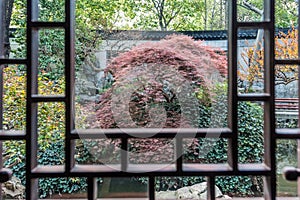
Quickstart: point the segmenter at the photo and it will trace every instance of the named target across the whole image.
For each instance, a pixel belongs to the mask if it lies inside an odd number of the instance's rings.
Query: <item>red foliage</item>
[[[225,76],[227,75],[227,60],[225,54],[221,50],[212,48],[204,45],[202,41],[194,41],[190,36],[176,35],[172,35],[158,42],[148,42],[137,46],[115,58],[107,68],[107,71],[111,73],[115,78],[117,82],[118,77],[124,75],[130,69],[142,64],[147,63],[164,64],[177,69],[183,76],[189,80],[192,78],[198,78],[204,75],[203,79],[211,74],[218,72]],[[190,71],[193,74],[189,74]],[[216,53],[217,51],[221,53]]]
[[[158,42],[150,42],[139,45],[113,59],[111,63],[107,66],[106,72],[112,74],[114,78],[114,83],[112,88],[105,92],[102,96],[102,100],[98,106],[97,119],[93,127],[104,128],[129,127],[147,127],[151,120],[149,104],[164,104],[162,103],[174,104],[178,103],[178,97],[170,90],[166,89],[166,84],[162,81],[165,79],[171,80],[174,76],[174,71],[176,76],[183,78],[192,85],[195,93],[200,87],[209,88],[209,86],[216,78],[215,74],[222,75],[223,77],[227,75],[227,62],[225,54],[221,51],[204,45],[202,41],[194,41],[191,37],[180,35],[172,35]],[[125,93],[127,93],[126,88],[130,87],[133,79],[138,79],[137,81],[145,81],[143,78],[139,79],[149,69],[151,74],[146,80],[148,83],[144,83],[134,90],[131,95],[129,105],[122,105],[121,113],[112,112],[112,99],[115,88],[120,88]],[[158,119],[164,120],[165,124],[159,127],[169,127],[176,128],[184,126],[188,127],[191,126],[183,121],[189,121],[182,117],[180,111],[177,110],[173,108],[168,109],[164,112],[156,113]],[[129,112],[132,121],[118,122],[118,124],[115,120],[116,115],[123,115],[124,109]],[[124,100],[123,104],[126,104],[126,96],[118,95],[120,103]],[[177,89],[182,82],[183,85],[182,79],[178,78]],[[163,73],[170,70],[171,74]]]
[[[132,128],[136,127],[155,128],[172,128],[195,127],[190,121],[198,118],[193,116],[193,112],[198,113],[195,101],[199,101],[195,94],[200,88],[207,91],[216,78],[226,77],[227,73],[227,62],[225,54],[220,51],[204,45],[201,41],[195,41],[191,38],[187,36],[177,35],[172,35],[158,42],[150,42],[135,47],[131,50],[121,54],[112,61],[107,68],[106,73],[111,73],[114,78],[114,85],[101,96],[101,101],[97,106],[96,119],[90,128]],[[152,162],[168,163],[174,161],[173,148],[172,140],[164,139],[138,139],[130,141],[130,151],[132,151],[130,161],[144,163]],[[191,104],[188,116],[183,113],[182,108],[183,104]],[[189,98],[197,99],[194,101],[188,101],[188,95],[195,95]],[[187,93],[181,92],[185,90],[192,90]],[[187,99],[187,102],[183,102],[182,99]]]

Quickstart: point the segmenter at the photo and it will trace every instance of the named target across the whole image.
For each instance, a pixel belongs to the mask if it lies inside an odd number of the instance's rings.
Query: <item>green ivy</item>
[[[262,105],[256,103],[244,102],[238,103],[238,149],[239,163],[263,163],[263,110]],[[196,138],[184,153],[184,162],[201,163],[226,163],[228,158],[227,156],[228,140],[223,138]],[[199,128],[223,127],[227,127],[227,86],[224,84],[217,84],[214,90],[211,92],[212,98],[208,99],[199,106],[199,113],[200,117],[198,123]],[[216,184],[224,194],[239,196],[261,196],[263,191],[263,183],[261,177],[251,176],[224,176],[216,178]],[[156,191],[171,190],[175,190],[182,187],[191,185],[205,181],[205,177],[197,177],[156,177]],[[142,182],[146,182],[146,178],[138,178]],[[220,124],[215,122],[219,120]],[[203,99],[201,95],[197,97],[200,97]]]
[[[239,144],[238,149],[239,163],[261,163],[263,159],[263,110],[261,106],[253,103],[243,102],[238,105],[238,123],[239,137],[238,142]],[[208,138],[197,138],[199,144],[196,144],[196,148],[191,149],[184,154],[185,162],[216,163],[227,163],[227,156],[228,140],[221,138],[216,139]],[[262,195],[263,188],[262,177],[234,176],[227,176],[225,177],[218,177],[216,180],[216,185],[220,188],[222,192],[229,195],[248,196],[258,196]],[[161,177],[157,179],[156,188],[158,191],[165,190],[174,190],[184,186],[192,185],[201,182],[205,181],[205,177],[182,177],[178,178],[166,177]],[[212,107],[200,105],[201,119],[198,124],[202,128],[209,128],[210,126]],[[220,118],[223,118],[226,125],[227,112],[219,112]],[[208,148],[209,150],[204,156],[200,153],[205,152]],[[226,102],[221,101],[222,104]]]

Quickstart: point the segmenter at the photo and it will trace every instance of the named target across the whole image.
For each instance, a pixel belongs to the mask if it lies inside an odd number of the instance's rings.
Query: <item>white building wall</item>
[[[109,52],[110,51],[115,51],[122,52],[130,50],[133,47],[146,42],[156,42],[152,40],[119,40],[121,41],[115,40],[107,40],[103,42],[99,48],[99,50],[96,54],[97,58],[99,58],[100,66],[103,70],[105,68],[109,61],[110,60],[107,60]],[[246,66],[247,66],[243,61],[243,59],[241,59],[242,52],[246,50],[247,48],[252,47],[254,46],[255,42],[255,40],[239,40],[238,43],[238,61]],[[226,40],[214,40],[210,41],[204,41],[204,44],[215,48],[219,48],[225,51],[227,51],[228,47],[228,41]]]

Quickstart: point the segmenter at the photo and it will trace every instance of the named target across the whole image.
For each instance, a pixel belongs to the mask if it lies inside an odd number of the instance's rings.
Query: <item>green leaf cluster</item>
[[[263,159],[263,111],[260,105],[247,102],[243,102],[238,105],[238,129],[239,133],[238,142],[238,157],[239,163],[261,163]],[[228,158],[227,156],[228,142],[226,139],[221,138],[217,139],[209,138],[198,138],[197,148],[193,148],[192,151],[187,151],[185,155],[187,161],[191,162],[210,163],[226,163]],[[226,177],[218,177],[216,180],[216,184],[225,194],[243,196],[253,196],[262,194],[262,189],[263,187],[261,177],[236,176],[230,176]],[[199,125],[203,128],[210,127],[211,119],[213,119],[211,116],[211,107],[207,106],[203,106],[200,110],[202,117]],[[226,121],[227,115],[226,111],[218,114]],[[206,152],[208,148],[209,150],[204,156],[201,152]],[[227,111],[227,108],[223,110]],[[194,185],[197,182],[193,182]]]
[[[61,103],[54,102],[56,103],[38,103],[38,150],[37,154],[38,164],[43,165],[63,165],[65,161],[64,154],[65,119],[65,106]],[[4,83],[3,106],[3,118],[4,129],[8,131],[14,131],[19,130],[24,131],[26,123],[25,117],[26,98],[25,85],[27,76],[22,66],[10,65],[3,70]],[[24,185],[25,181],[25,141],[5,141],[3,147],[4,166],[13,170],[14,175],[18,177]],[[68,193],[81,191],[86,189],[86,181],[82,178],[74,178],[67,181],[63,178],[55,178],[53,179],[41,179],[39,183],[39,190],[41,198],[48,196],[51,193]],[[52,81],[45,77],[39,79],[39,91],[42,96],[54,91],[58,94],[63,94],[65,85],[63,79]],[[88,157],[84,157],[80,159],[88,159]]]

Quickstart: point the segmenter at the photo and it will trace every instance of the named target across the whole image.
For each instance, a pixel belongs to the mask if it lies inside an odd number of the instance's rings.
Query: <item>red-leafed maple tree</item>
[[[102,94],[101,101],[97,106],[96,119],[91,127],[96,128],[177,128],[198,127],[197,115],[198,111],[197,103],[205,100],[198,97],[200,96],[204,97],[210,94],[209,90],[215,82],[221,81],[227,74],[227,63],[226,56],[221,50],[212,48],[204,45],[202,41],[195,41],[191,37],[180,35],[172,35],[158,42],[150,42],[139,45],[113,59],[106,69],[106,73],[110,73],[114,77],[114,82],[111,88]],[[130,160],[133,162],[168,162],[172,161],[173,143],[167,139],[138,139],[130,141],[131,150],[140,154],[133,154]],[[159,158],[155,155],[160,154]],[[163,158],[162,159],[162,155],[167,155]]]
[[[114,78],[114,83],[112,87],[101,96],[101,101],[98,106],[97,117],[97,121],[93,126],[104,128],[131,127],[134,125],[118,123],[113,119],[117,116],[125,113],[112,112],[112,99],[118,97],[122,102],[122,91],[118,91],[118,89],[128,92],[132,84],[137,85],[129,91],[132,91],[128,108],[133,122],[140,127],[146,127],[151,120],[146,106],[152,101],[152,105],[158,103],[163,104],[166,111],[163,115],[167,115],[165,123],[162,127],[179,127],[180,121],[185,119],[180,118],[178,110],[170,108],[180,106],[178,101],[179,96],[174,90],[179,89],[179,84],[174,88],[170,87],[171,82],[181,82],[188,83],[193,90],[192,93],[196,94],[200,88],[208,92],[212,84],[222,77],[226,77],[227,73],[227,60],[226,56],[221,50],[212,48],[204,45],[202,41],[194,41],[191,37],[180,35],[172,35],[158,42],[150,42],[139,45],[113,59],[106,69],[106,73],[111,73]],[[163,82],[168,79],[167,83]]]

